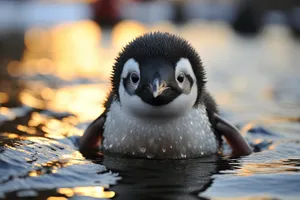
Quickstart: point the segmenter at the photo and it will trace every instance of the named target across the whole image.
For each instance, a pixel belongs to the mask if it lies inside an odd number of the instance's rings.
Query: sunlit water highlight
[[[201,198],[224,199],[270,199],[274,198],[297,199],[299,195],[300,177],[300,122],[300,92],[299,43],[290,38],[286,29],[282,27],[268,27],[258,38],[241,38],[233,34],[227,26],[221,23],[211,24],[200,22],[192,22],[182,27],[176,27],[171,24],[165,23],[147,26],[134,22],[123,22],[114,28],[111,35],[108,30],[102,30],[92,22],[86,21],[45,29],[37,27],[29,30],[25,35],[26,48],[21,62],[11,61],[6,68],[11,77],[9,84],[1,82],[0,101],[0,197],[11,199],[38,196],[43,199],[66,199],[72,197],[131,199],[196,199]],[[244,158],[230,158],[226,156],[187,160],[148,160],[107,157],[102,156],[86,159],[78,151],[78,140],[89,123],[103,111],[101,104],[109,90],[108,79],[114,58],[122,45],[148,30],[162,30],[178,33],[190,41],[200,54],[207,70],[208,80],[208,88],[215,97],[224,116],[238,126],[243,134],[253,146],[256,153]],[[7,89],[17,84],[18,90]],[[225,153],[229,149],[225,144]]]

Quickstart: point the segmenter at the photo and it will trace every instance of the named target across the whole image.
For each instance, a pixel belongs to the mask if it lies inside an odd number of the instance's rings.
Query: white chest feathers
[[[174,159],[202,157],[216,153],[218,149],[217,141],[207,117],[204,107],[193,109],[184,116],[170,119],[160,118],[162,119],[153,119],[137,118],[124,112],[118,102],[114,102],[111,106],[107,116],[104,128],[104,135],[103,148],[106,153],[110,153],[128,156],[151,158],[170,158]]]

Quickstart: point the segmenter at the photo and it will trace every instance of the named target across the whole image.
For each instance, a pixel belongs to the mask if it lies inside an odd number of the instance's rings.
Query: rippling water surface
[[[6,199],[38,198],[36,199],[99,198],[132,199],[299,199],[300,193],[300,68],[300,43],[290,38],[288,31],[283,27],[267,27],[261,35],[255,38],[242,38],[234,34],[225,24],[215,24],[191,23],[182,27],[175,27],[170,24],[157,24],[150,27],[131,22],[124,22],[113,29],[112,33],[106,30],[102,30],[89,21],[59,26],[47,29],[34,28],[27,31],[25,35],[25,49],[21,61],[11,61],[7,66],[7,72],[0,74],[0,197]],[[163,30],[177,33],[189,40],[200,54],[207,71],[209,91],[215,96],[223,116],[238,126],[243,134],[254,148],[255,153],[247,157],[233,158],[225,155],[199,159],[183,160],[151,160],[118,158],[101,156],[85,159],[78,151],[78,140],[89,123],[103,111],[101,104],[109,88],[108,77],[114,58],[122,45],[133,37],[149,30]]]

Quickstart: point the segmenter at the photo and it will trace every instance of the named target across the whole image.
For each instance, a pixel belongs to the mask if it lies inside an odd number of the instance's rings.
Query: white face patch
[[[137,95],[129,95],[124,88],[123,79],[121,79],[119,90],[119,95],[122,108],[129,114],[133,115],[137,117],[153,118],[162,117],[175,117],[184,115],[188,111],[194,106],[197,96],[198,90],[197,92],[196,78],[193,71],[189,60],[185,58],[181,58],[178,62],[175,69],[175,76],[178,73],[183,72],[186,74],[191,76],[195,83],[192,87],[190,93],[186,94],[182,94],[180,95],[167,105],[157,106],[153,106],[146,103]],[[140,74],[138,63],[134,59],[130,59],[125,63],[121,77],[124,78],[131,72],[134,71]]]
[[[128,74],[132,72],[136,72],[139,76],[140,74],[139,64],[132,58],[127,61],[126,62],[124,65],[123,70],[121,76],[121,78],[126,78]]]
[[[188,59],[184,58],[182,58],[177,62],[175,70],[175,77],[176,77],[182,72],[187,75],[190,75],[195,83],[196,83],[197,80],[192,68],[191,64]]]

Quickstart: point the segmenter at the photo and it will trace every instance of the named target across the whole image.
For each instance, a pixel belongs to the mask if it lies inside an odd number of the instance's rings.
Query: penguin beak
[[[153,81],[153,83],[150,83],[150,89],[152,93],[154,98],[155,98],[162,94],[165,90],[169,88],[168,86],[167,88],[167,85],[165,81],[161,81],[159,78],[155,78]]]

